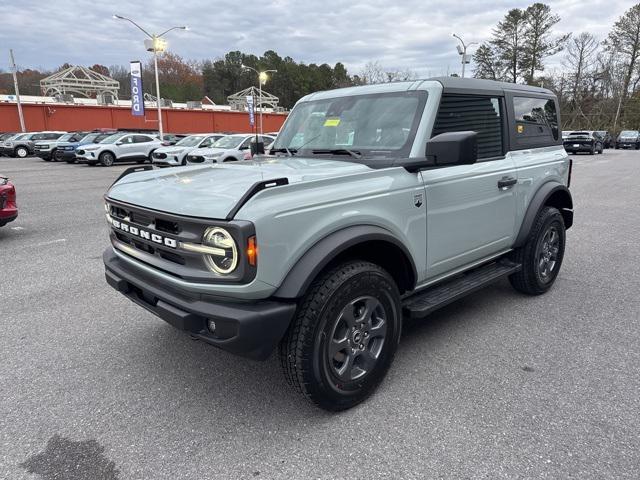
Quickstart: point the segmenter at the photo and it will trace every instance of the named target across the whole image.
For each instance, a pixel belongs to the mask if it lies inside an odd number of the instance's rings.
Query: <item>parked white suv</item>
[[[76,152],[76,158],[78,162],[93,165],[100,163],[104,166],[112,166],[115,162],[122,161],[135,161],[139,163],[143,163],[148,160],[151,161],[153,151],[162,146],[162,143],[157,136],[143,133],[134,133],[120,132],[109,136],[100,142],[81,146]]]
[[[171,166],[186,165],[186,156],[190,153],[197,149],[202,149],[211,147],[218,140],[225,136],[224,134],[205,134],[198,134],[190,135],[180,140],[174,145],[161,147],[154,151],[152,157],[152,164],[160,166]]]
[[[231,161],[239,161],[251,158],[251,143],[255,141],[257,135],[251,134],[234,134],[223,137],[213,144],[211,148],[195,151],[187,155],[187,163],[191,164],[202,163],[219,163]],[[275,138],[269,135],[258,135],[258,139],[263,141],[265,148],[272,144]]]

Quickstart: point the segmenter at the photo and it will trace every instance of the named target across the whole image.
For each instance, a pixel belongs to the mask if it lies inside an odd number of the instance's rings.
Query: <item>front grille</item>
[[[153,154],[154,158],[160,159],[164,159],[167,158],[167,154],[166,153],[158,152],[154,152]]]
[[[203,156],[188,156],[188,161],[191,163],[203,163],[205,159],[204,158]]]
[[[80,155],[86,154],[85,153],[85,151],[83,150],[79,150],[76,152]]]
[[[131,205],[119,201],[106,198],[113,246],[122,254],[128,256],[164,272],[188,281],[207,283],[226,282],[235,283],[249,281],[255,277],[256,269],[241,261],[232,275],[222,277],[212,274],[202,253],[181,249],[180,243],[201,244],[205,230],[214,226],[223,226],[234,237],[239,248],[246,243],[246,239],[255,234],[254,226],[247,222],[216,220],[181,216]]]

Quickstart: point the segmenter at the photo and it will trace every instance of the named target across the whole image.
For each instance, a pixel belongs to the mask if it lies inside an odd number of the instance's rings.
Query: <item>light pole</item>
[[[452,36],[459,40],[462,45],[462,49],[458,44],[457,50],[462,60],[462,70],[461,77],[464,78],[465,76],[465,65],[470,62],[470,55],[467,55],[467,50],[470,46],[479,44],[477,42],[473,42],[466,45],[463,39],[454,33],[453,32]]]
[[[167,41],[161,38],[166,34],[175,29],[188,30],[188,26],[178,26],[172,27],[157,35],[149,33],[134,21],[126,17],[115,14],[112,18],[128,21],[148,36],[150,40],[145,40],[145,46],[148,51],[152,51],[154,56],[155,83],[156,87],[156,97],[159,135],[161,140],[164,140],[163,135],[163,124],[161,110],[161,99],[159,87],[159,82],[157,58],[157,53],[165,51],[167,46]]]
[[[273,70],[258,71],[258,70],[252,67],[242,64],[241,67],[247,69],[254,71],[258,75],[259,89],[259,99],[258,104],[260,107],[260,134],[263,135],[263,121],[262,114],[263,110],[262,105],[262,85],[265,84],[268,79],[268,73],[277,73],[277,70],[273,69]]]

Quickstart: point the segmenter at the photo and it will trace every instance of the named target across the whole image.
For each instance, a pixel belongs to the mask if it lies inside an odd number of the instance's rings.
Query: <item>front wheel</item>
[[[560,212],[555,207],[543,207],[538,214],[532,227],[525,245],[515,250],[512,254],[512,260],[522,265],[521,270],[509,277],[511,285],[518,291],[531,295],[539,295],[549,290],[555,281],[560,269],[564,255],[566,236],[564,220]]]
[[[395,282],[385,270],[374,264],[362,261],[350,261],[330,270],[313,283],[300,305],[297,314],[279,348],[280,361],[289,384],[309,400],[325,410],[338,411],[350,408],[365,400],[383,380],[393,359],[401,333],[401,313],[400,296]]]
[[[27,148],[23,147],[17,147],[15,151],[15,155],[19,158],[23,158],[27,157],[29,152],[28,152]]]
[[[115,160],[115,159],[114,155],[110,152],[104,152],[99,155],[99,160],[102,165],[106,167],[110,167],[114,164]]]

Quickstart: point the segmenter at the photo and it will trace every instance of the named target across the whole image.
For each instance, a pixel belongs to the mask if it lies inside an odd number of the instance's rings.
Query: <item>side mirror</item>
[[[448,132],[437,135],[427,142],[425,156],[433,161],[433,165],[438,166],[472,164],[476,162],[478,157],[477,136],[477,132],[471,131],[463,131],[459,132]]]
[[[115,143],[116,146],[120,146],[124,143],[120,141],[119,141]]]
[[[258,154],[264,154],[265,152],[264,146],[264,142],[252,142],[251,145],[251,152],[252,156],[254,156]]]

